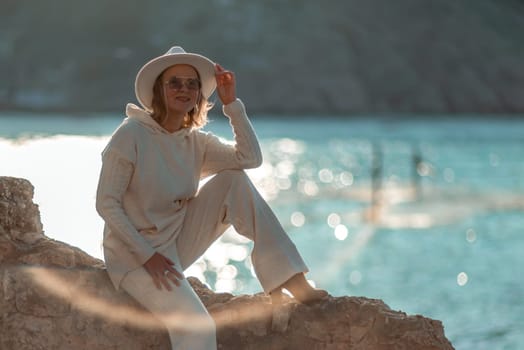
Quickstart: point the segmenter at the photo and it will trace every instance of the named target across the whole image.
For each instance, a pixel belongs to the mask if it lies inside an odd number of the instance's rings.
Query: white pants
[[[162,253],[174,261],[177,269],[184,270],[197,260],[216,239],[231,225],[242,235],[254,241],[254,246],[251,256],[253,265],[258,278],[265,292],[269,292],[282,284],[295,274],[307,271],[307,267],[296,249],[272,211],[243,171],[237,170],[227,170],[219,173],[201,188],[197,196],[187,202],[187,211],[182,230],[176,241],[176,247],[169,247]],[[158,290],[153,283],[151,278],[143,267],[126,274],[120,286],[161,320],[168,330],[173,349],[184,349],[199,350],[216,349],[216,334],[215,325],[211,317],[188,282],[184,279],[180,287],[173,287],[173,291]]]

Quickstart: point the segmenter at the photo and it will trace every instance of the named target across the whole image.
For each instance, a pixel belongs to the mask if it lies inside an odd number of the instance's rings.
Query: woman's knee
[[[244,170],[230,169],[220,171],[220,172],[215,175],[215,181],[218,181],[237,186],[247,185],[251,183],[250,179]]]

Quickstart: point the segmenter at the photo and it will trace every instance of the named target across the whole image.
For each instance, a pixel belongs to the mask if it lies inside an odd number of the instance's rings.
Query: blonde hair
[[[163,85],[162,76],[164,72],[162,72],[156,79],[153,87],[152,110],[150,110],[151,116],[159,125],[163,124],[167,118],[167,108],[165,104],[164,86]],[[188,112],[189,120],[184,120],[183,127],[188,128],[188,127],[195,128],[200,128],[207,124],[208,121],[207,116],[209,110],[213,107],[214,103],[209,102],[207,98],[203,97],[201,91],[199,91],[199,96],[196,105],[192,110]]]

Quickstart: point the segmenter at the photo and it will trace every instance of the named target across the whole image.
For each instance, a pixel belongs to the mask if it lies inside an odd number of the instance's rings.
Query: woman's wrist
[[[242,101],[238,98],[235,99],[235,100],[227,104],[223,104],[222,109],[224,114],[230,117],[240,114],[245,113],[245,110]]]
[[[231,97],[227,99],[221,101],[224,106],[228,105],[234,102],[238,99],[236,96],[232,96],[234,97]]]

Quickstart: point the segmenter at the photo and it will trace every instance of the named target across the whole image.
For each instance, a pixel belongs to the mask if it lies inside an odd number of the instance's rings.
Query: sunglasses
[[[186,90],[194,91],[198,91],[201,87],[201,83],[199,79],[195,78],[186,78],[176,77],[177,76],[173,77],[169,80],[165,82],[165,84],[170,90],[177,91],[181,90],[184,86],[188,89]]]

